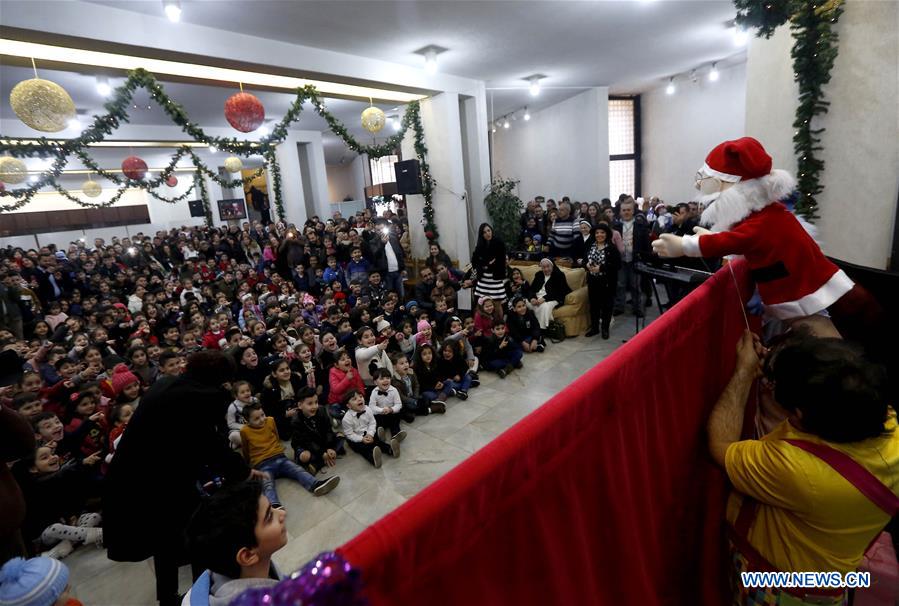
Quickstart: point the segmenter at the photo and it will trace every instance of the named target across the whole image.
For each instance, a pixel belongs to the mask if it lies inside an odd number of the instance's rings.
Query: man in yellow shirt
[[[744,530],[750,547],[774,569],[785,572],[836,571],[844,574],[857,568],[866,549],[888,523],[891,516],[820,457],[785,440],[801,440],[835,449],[860,465],[895,494],[899,488],[899,439],[895,414],[887,403],[884,370],[866,361],[852,346],[841,340],[810,337],[796,338],[776,355],[769,379],[775,384],[775,401],[784,408],[788,418],[760,440],[739,440],[747,400],[753,381],[761,375],[760,355],[765,354],[756,337],[747,331],[737,346],[737,368],[713,410],[708,425],[711,454],[726,470],[735,490],[728,503],[727,522],[739,528],[744,499],[755,513]],[[777,600],[763,603],[807,603],[773,589],[770,595]],[[816,603],[841,603],[843,597],[830,592],[834,602],[815,597]],[[740,586],[743,598],[748,590]]]
[[[251,405],[244,408],[243,415],[247,422],[241,429],[241,442],[244,456],[251,467],[267,474],[267,478],[263,482],[263,489],[273,508],[281,508],[282,506],[275,488],[275,479],[284,477],[293,479],[316,496],[321,496],[333,490],[340,481],[338,475],[318,481],[310,474],[285,456],[283,447],[273,418],[267,417],[259,405]]]

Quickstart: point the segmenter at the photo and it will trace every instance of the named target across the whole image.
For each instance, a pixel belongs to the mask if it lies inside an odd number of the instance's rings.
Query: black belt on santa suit
[[[781,260],[776,263],[763,267],[750,270],[750,274],[753,280],[757,283],[768,282],[788,277],[790,274],[785,265]]]

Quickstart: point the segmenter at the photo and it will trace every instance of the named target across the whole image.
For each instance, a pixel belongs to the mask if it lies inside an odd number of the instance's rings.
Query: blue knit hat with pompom
[[[5,563],[0,571],[0,606],[52,606],[64,592],[68,584],[69,574],[68,568],[56,559],[44,557],[37,557],[29,559],[14,558]]]

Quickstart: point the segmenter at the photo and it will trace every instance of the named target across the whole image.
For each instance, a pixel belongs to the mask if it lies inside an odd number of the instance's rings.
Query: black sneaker
[[[446,408],[445,403],[434,400],[430,405],[429,409],[430,413],[435,414],[443,414],[446,412]]]
[[[468,395],[467,391],[463,390],[458,390],[456,395],[459,399],[464,401],[468,399]]]
[[[389,444],[390,450],[390,454],[395,458],[399,458],[400,454],[400,441],[395,437],[390,440]]]
[[[333,476],[323,480],[316,481],[312,486],[311,492],[316,496],[322,496],[327,494],[335,488],[339,484],[340,480],[339,476]]]
[[[435,399],[431,401],[431,405],[438,404],[436,405],[442,406],[445,411],[446,403],[446,402],[442,400],[438,399]]]
[[[450,389],[447,393],[447,397],[453,397],[457,395],[457,390],[455,389]]]
[[[512,365],[508,364],[505,367],[506,375],[511,374],[511,373],[514,369],[514,367]]]
[[[508,373],[507,372],[504,368],[497,369],[497,373],[501,379],[505,379]]]
[[[472,378],[470,385],[473,388],[479,387],[481,383],[478,379]]]
[[[377,469],[382,466],[382,453],[380,447],[375,446],[372,452],[373,466]]]
[[[536,350],[539,353],[543,353],[545,350],[545,344],[541,343],[538,343]]]

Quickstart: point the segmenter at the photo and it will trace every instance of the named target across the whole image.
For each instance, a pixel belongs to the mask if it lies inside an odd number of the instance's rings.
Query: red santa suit
[[[827,309],[852,289],[854,284],[846,274],[825,257],[818,245],[795,216],[777,201],[790,194],[795,187],[795,180],[785,171],[771,169],[771,159],[757,140],[747,137],[722,143],[710,153],[699,174],[732,183],[702,214],[703,223],[711,224],[713,233],[684,236],[683,252],[686,256],[719,257],[737,254],[745,257],[768,314],[779,319],[788,319],[812,315]]]

